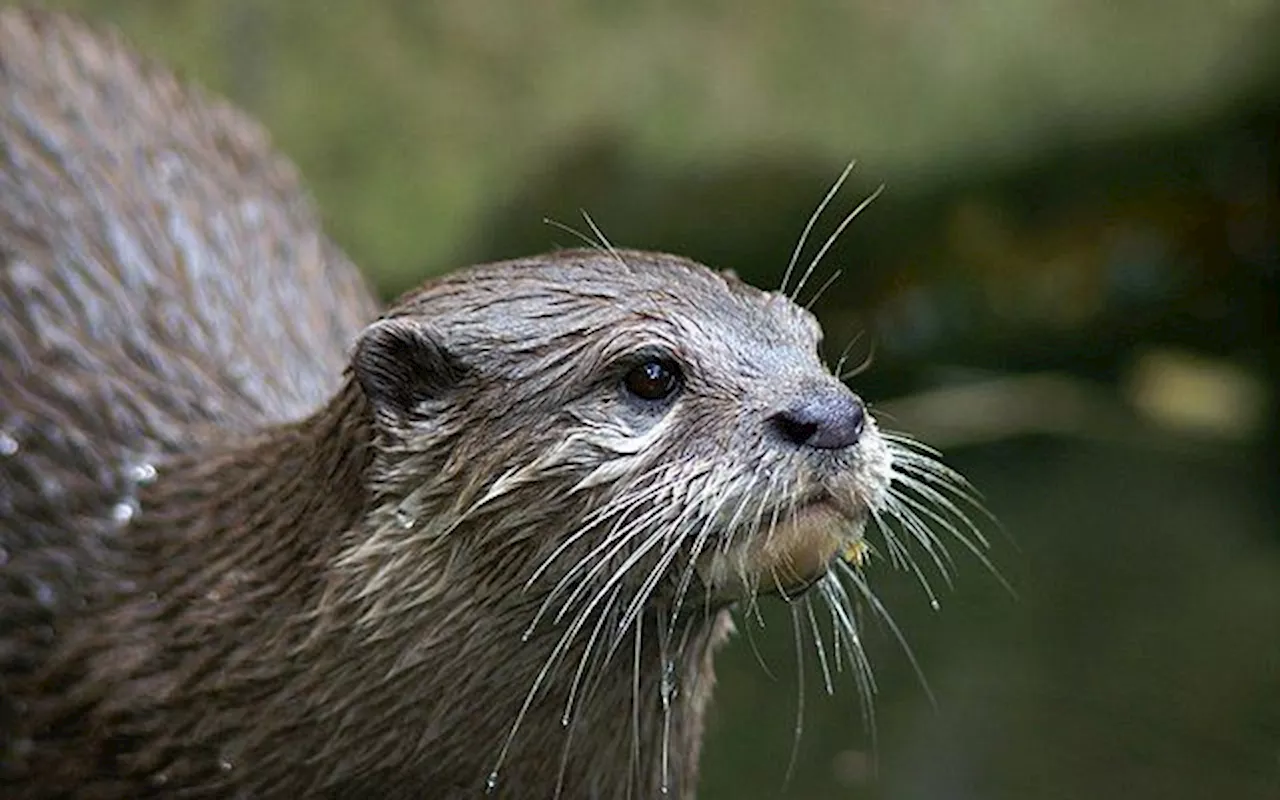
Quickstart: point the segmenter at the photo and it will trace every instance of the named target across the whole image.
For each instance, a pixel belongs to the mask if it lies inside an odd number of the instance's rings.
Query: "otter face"
[[[628,595],[628,607],[696,602],[718,605],[758,593],[795,594],[821,578],[842,554],[859,554],[866,520],[886,508],[893,469],[891,450],[862,402],[827,369],[820,357],[821,331],[813,315],[788,300],[678,257],[646,253],[588,251],[479,267],[428,285],[367,331],[357,349],[354,370],[375,409],[379,439],[378,490],[403,525],[386,524],[388,535],[409,538],[421,519],[428,528],[415,535],[450,538],[465,556],[501,560],[510,576],[558,597],[565,608],[618,593]]]

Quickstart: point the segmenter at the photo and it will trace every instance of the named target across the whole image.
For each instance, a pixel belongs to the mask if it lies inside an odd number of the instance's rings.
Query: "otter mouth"
[[[697,569],[700,579],[713,597],[726,602],[763,594],[776,594],[787,600],[799,597],[825,576],[834,560],[841,559],[860,565],[866,549],[863,536],[867,514],[866,509],[839,502],[829,494],[823,493],[798,504],[788,513],[748,536],[743,536],[728,549],[719,549],[699,560]]]

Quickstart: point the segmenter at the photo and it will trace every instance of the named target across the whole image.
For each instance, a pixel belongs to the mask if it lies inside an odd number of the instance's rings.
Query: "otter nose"
[[[862,401],[855,395],[842,387],[837,389],[825,388],[809,392],[790,408],[775,415],[773,419],[778,429],[787,440],[796,444],[821,449],[842,449],[856,444],[865,426],[866,418],[865,408]]]

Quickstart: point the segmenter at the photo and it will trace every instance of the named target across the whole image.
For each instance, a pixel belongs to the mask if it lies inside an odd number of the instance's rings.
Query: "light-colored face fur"
[[[581,251],[535,260],[484,266],[432,283],[403,302],[365,337],[366,343],[383,334],[394,346],[364,345],[368,362],[422,359],[417,374],[398,376],[396,397],[378,403],[377,375],[365,384],[374,397],[379,438],[374,533],[346,552],[345,563],[383,562],[390,551],[435,569],[423,552],[447,541],[451,559],[497,565],[503,591],[519,588],[555,606],[558,617],[621,590],[633,614],[644,604],[722,603],[750,595],[803,587],[822,575],[836,554],[858,545],[866,517],[885,508],[891,473],[890,449],[868,417],[848,446],[817,448],[796,441],[780,428],[779,417],[814,395],[836,397],[860,412],[862,406],[825,366],[820,356],[821,331],[813,315],[785,298],[679,258],[646,253]],[[627,389],[628,373],[655,361],[672,369],[676,382],[668,397],[646,400]]]

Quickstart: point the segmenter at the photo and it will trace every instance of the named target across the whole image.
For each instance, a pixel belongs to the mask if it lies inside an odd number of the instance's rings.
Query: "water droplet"
[[[402,528],[408,529],[413,527],[415,522],[414,517],[405,509],[402,507],[396,509],[395,516],[398,523]]]
[[[52,608],[57,598],[55,591],[50,585],[45,582],[32,578],[32,589],[34,597],[37,603],[46,608]]]
[[[229,772],[234,768],[234,764],[229,758],[224,757],[219,760],[219,769],[224,772]]]
[[[933,610],[936,611],[940,610],[940,605],[939,600],[933,599],[930,601],[930,605]]]
[[[498,782],[498,771],[494,770],[489,775],[486,781],[486,793],[491,793],[496,790]]]
[[[120,525],[127,524],[134,517],[138,510],[136,502],[131,499],[127,499],[114,505],[111,510],[111,516],[114,522]]]
[[[661,678],[660,689],[661,699],[664,707],[668,707],[673,699],[677,696],[678,690],[677,683],[676,666],[673,660],[669,659],[664,661]]]
[[[168,775],[162,772],[158,772],[150,776],[149,781],[151,785],[156,787],[163,786],[168,782]]]
[[[157,472],[155,466],[149,463],[140,463],[129,468],[127,473],[129,480],[137,484],[142,485],[148,484],[156,478]]]
[[[0,430],[0,456],[7,457],[15,455],[19,449],[19,442],[14,436],[5,431]]]

